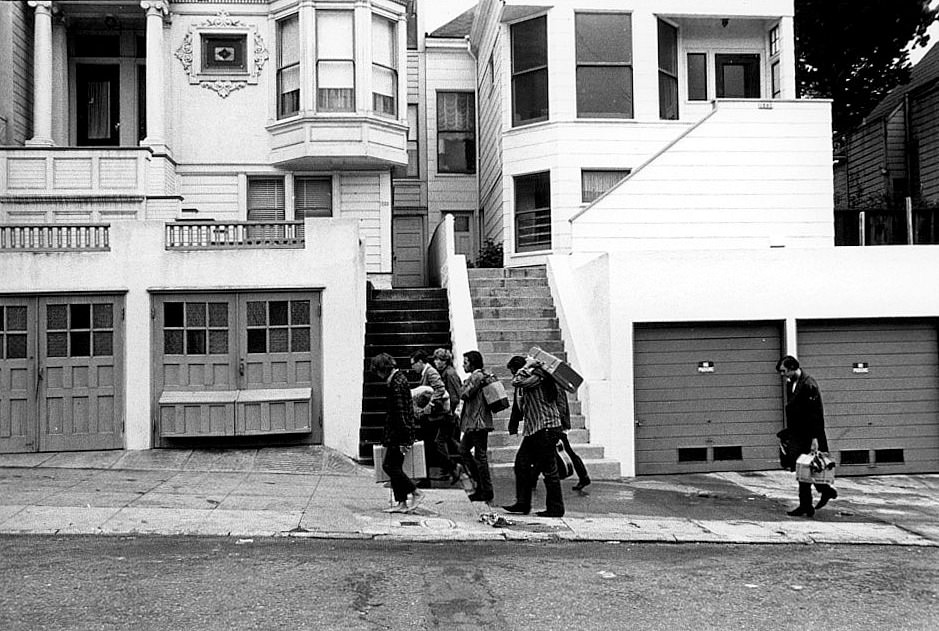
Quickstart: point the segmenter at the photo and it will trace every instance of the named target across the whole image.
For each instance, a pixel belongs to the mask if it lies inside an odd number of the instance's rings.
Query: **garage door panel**
[[[842,464],[842,474],[894,473],[932,471],[939,469],[939,337],[935,321],[890,319],[878,321],[802,322],[798,324],[799,358],[807,372],[818,380],[825,406],[829,445],[838,461],[844,453],[853,458],[870,454],[867,464]],[[903,463],[877,463],[877,450],[884,450],[887,460],[902,452]],[[853,372],[854,361],[868,363],[868,372],[859,374]]]
[[[780,326],[766,323],[715,323],[690,325],[636,326],[634,338],[634,383],[636,419],[641,423],[636,430],[636,459],[638,474],[756,470],[778,467],[776,432],[782,427],[782,388],[775,370],[775,363],[781,354]]]

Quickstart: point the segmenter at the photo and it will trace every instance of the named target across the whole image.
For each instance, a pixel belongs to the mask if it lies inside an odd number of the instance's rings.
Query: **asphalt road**
[[[735,629],[759,630],[799,629],[939,629],[939,548],[852,546],[786,546],[467,543],[401,544],[359,541],[169,537],[63,537],[17,536],[0,538],[0,629],[202,629],[482,629],[489,631],[508,629]]]

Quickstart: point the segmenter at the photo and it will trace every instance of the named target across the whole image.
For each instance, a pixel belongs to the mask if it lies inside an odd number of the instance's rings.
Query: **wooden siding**
[[[819,381],[825,408],[826,430],[830,450],[837,456],[841,451],[902,449],[904,463],[879,463],[876,468],[865,466],[840,466],[840,474],[903,473],[935,471],[939,463],[939,333],[935,321],[887,321],[829,321],[800,323],[798,331],[799,358],[805,370]],[[855,372],[853,365],[858,362],[868,363],[868,372]]]
[[[8,139],[13,144],[21,144],[32,135],[32,127],[31,116],[33,81],[32,55],[33,45],[33,9],[29,8],[25,2],[12,3],[11,47],[12,77],[11,115],[8,121]]]
[[[245,218],[241,216],[241,204],[237,174],[188,174],[180,176],[180,192],[183,197],[182,208],[197,208],[200,217],[208,217],[219,220],[240,220]]]
[[[381,175],[376,173],[346,174],[339,175],[338,199],[334,199],[334,216],[345,218],[355,218],[359,220],[360,237],[365,244],[365,263],[367,272],[378,272],[382,270],[381,213],[382,204],[390,206],[390,199],[383,200],[381,193]]]
[[[850,137],[847,148],[848,189],[847,198],[848,206],[857,206],[867,200],[879,200],[885,193],[884,179],[882,171],[885,166],[886,130],[882,118],[862,127]]]
[[[736,470],[764,470],[778,467],[776,432],[783,427],[782,387],[774,368],[781,352],[780,326],[769,323],[727,323],[723,324],[682,324],[663,326],[636,326],[634,343],[636,444],[637,474],[648,474]],[[741,447],[742,460],[716,460],[712,451],[713,447]],[[678,462],[681,448],[707,449],[707,461]],[[714,372],[700,372],[700,362],[712,362]]]
[[[913,132],[916,144],[920,192],[925,199],[934,202],[939,201],[939,85],[934,84],[931,88],[915,96],[911,102],[911,115]]]
[[[493,0],[486,0],[478,5],[479,16],[486,16],[480,25],[480,40],[473,45],[477,59],[478,103],[477,118],[478,122],[477,147],[479,157],[478,178],[480,195],[479,206],[483,215],[480,242],[490,239],[500,243],[504,238],[503,232],[502,147],[502,123],[505,73],[507,73],[506,44],[502,36],[503,26],[499,21],[500,11]],[[488,66],[490,55],[493,60],[494,73],[490,74]]]
[[[776,103],[772,109],[763,109],[755,102],[723,102],[712,117],[690,131],[574,219],[572,248],[576,251],[601,251],[643,249],[697,249],[731,247],[764,248],[774,244],[808,248],[833,244],[830,120],[828,103],[798,102]]]

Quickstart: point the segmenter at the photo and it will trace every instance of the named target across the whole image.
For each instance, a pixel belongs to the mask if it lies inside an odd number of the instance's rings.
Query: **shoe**
[[[537,511],[536,516],[543,517],[560,518],[564,516],[564,512],[557,512],[545,510],[543,511]]]
[[[388,513],[407,513],[409,509],[406,503],[404,504],[398,504],[389,508],[383,509],[383,512]]]
[[[493,498],[493,494],[485,494],[478,492],[474,492],[468,496],[471,502],[490,502]]]
[[[591,480],[587,477],[586,479],[580,480],[577,484],[573,486],[572,491],[581,491],[587,486],[591,484]]]
[[[503,510],[510,513],[517,514],[528,515],[530,511],[530,508],[526,508],[522,506],[515,504],[506,506],[502,506]]]
[[[425,494],[419,492],[419,491],[415,490],[412,495],[412,503],[409,505],[408,510],[412,510],[416,509],[419,505],[425,498]]]
[[[823,491],[820,498],[818,502],[815,506],[815,510],[821,509],[822,507],[826,506],[828,502],[837,498],[838,494],[835,489],[831,488],[830,491]]]
[[[450,473],[450,480],[451,486],[456,485],[459,481],[464,469],[461,464],[457,464]]]
[[[805,516],[810,518],[814,516],[815,509],[811,507],[805,508],[801,507],[797,507],[795,510],[787,511],[787,515],[795,517],[800,516]]]

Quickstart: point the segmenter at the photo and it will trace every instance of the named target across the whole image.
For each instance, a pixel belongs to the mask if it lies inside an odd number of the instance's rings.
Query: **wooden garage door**
[[[636,450],[637,474],[653,474],[745,470],[762,470],[778,468],[776,432],[783,427],[782,387],[774,366],[781,354],[781,329],[777,323],[722,323],[636,326],[634,343]]]
[[[802,322],[798,324],[799,359],[805,371],[818,381],[824,404],[829,447],[840,465],[839,474],[857,474],[939,471],[939,338],[936,321],[908,320],[879,320],[875,321],[824,321]]]

